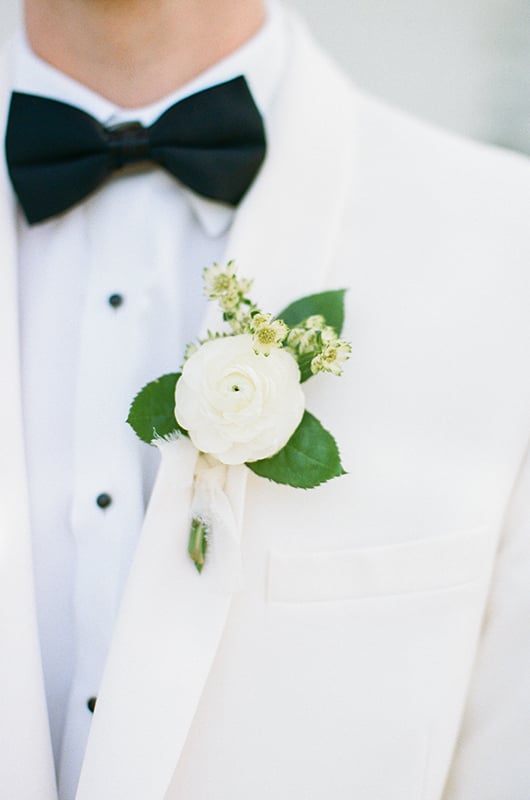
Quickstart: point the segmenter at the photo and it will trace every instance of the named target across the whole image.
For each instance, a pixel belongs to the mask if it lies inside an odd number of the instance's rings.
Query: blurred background
[[[327,47],[361,87],[424,118],[472,137],[530,154],[530,0],[327,0],[288,0],[306,18],[318,39]],[[0,39],[7,38],[19,13],[19,0],[0,0]]]

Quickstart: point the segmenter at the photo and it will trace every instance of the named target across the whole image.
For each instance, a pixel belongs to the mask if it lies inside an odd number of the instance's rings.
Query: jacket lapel
[[[254,278],[252,294],[264,312],[278,313],[289,303],[301,296],[322,290],[342,218],[345,201],[353,175],[356,116],[351,102],[352,88],[314,43],[300,20],[292,15],[289,19],[292,47],[285,77],[267,120],[267,157],[259,177],[236,215],[226,253],[226,260],[235,259],[241,275]],[[203,331],[221,323],[214,304],[210,304]]]
[[[199,576],[187,554],[187,541],[190,523],[190,509],[197,452],[187,438],[161,446],[162,461],[131,572],[98,700],[77,796],[78,800],[115,800],[122,797],[131,800],[162,800],[191,722],[221,634],[231,595],[214,592],[205,575]]]
[[[151,500],[121,610],[98,701],[76,800],[163,799],[179,759],[219,644],[230,608],[231,593],[220,591],[205,572],[199,577],[186,553],[196,453],[186,439],[162,448],[162,464]],[[276,312],[293,299],[322,288],[340,220],[351,169],[343,160],[353,138],[353,121],[345,101],[343,83],[294,22],[292,60],[269,121],[267,161],[259,177],[238,212],[225,256],[236,259],[242,275],[255,277],[253,295],[266,311]],[[225,489],[237,526],[241,524],[245,486],[245,468],[230,469]],[[218,328],[218,315],[212,303],[202,328]]]
[[[18,340],[18,305],[16,275],[16,210],[3,156],[0,166],[0,340],[2,371],[2,389],[0,397],[0,410],[3,422],[2,443],[0,450],[0,629],[0,681],[3,688],[2,710],[0,716],[0,782],[3,796],[31,800],[57,800],[35,613],[26,480],[21,406]],[[11,74],[10,53],[6,51],[1,54],[0,73],[5,84],[0,87],[0,119],[6,119],[10,88],[7,78]]]

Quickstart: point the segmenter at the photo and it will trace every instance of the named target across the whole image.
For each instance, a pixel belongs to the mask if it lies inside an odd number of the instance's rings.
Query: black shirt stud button
[[[97,700],[97,698],[96,697],[92,697],[87,700],[87,707],[91,713],[94,713],[95,708]]]
[[[116,293],[109,296],[108,301],[109,305],[113,308],[117,309],[123,304],[124,300],[123,295]]]
[[[104,509],[108,508],[112,504],[112,499],[110,495],[106,493],[102,493],[96,498],[96,502],[100,509]]]

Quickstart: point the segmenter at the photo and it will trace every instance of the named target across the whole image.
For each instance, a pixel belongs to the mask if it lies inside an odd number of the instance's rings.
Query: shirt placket
[[[145,228],[140,217],[142,187],[138,187],[137,203],[128,206],[126,218],[106,217],[107,201],[115,207],[126,188],[115,184],[93,205],[87,203],[87,245],[89,253],[87,288],[80,322],[81,332],[75,386],[73,495],[71,513],[71,529],[75,547],[74,613],[75,625],[75,664],[66,718],[60,776],[61,790],[65,797],[73,796],[75,779],[80,769],[114,625],[143,517],[145,505],[142,456],[139,446],[125,421],[130,400],[138,389],[138,380],[147,359],[145,328],[146,304],[144,261],[137,253],[145,244]],[[136,257],[130,261],[131,236]]]

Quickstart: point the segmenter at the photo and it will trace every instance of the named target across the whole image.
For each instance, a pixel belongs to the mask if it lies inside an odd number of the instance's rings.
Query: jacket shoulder
[[[529,192],[530,186],[530,160],[524,155],[472,139],[439,127],[367,94],[351,86],[351,102],[357,105],[359,124],[359,141],[361,145],[377,152],[382,161],[392,160],[413,171],[421,169],[427,178],[434,175],[442,176],[447,183],[454,182],[460,185],[470,182],[477,189],[483,187],[488,189],[487,194],[493,196],[504,190]]]
[[[445,188],[467,186],[484,200],[484,191],[493,203],[507,192],[527,198],[530,190],[530,159],[518,153],[483,143],[449,131],[396,107],[362,90],[351,79],[316,42],[304,23],[295,15],[291,15],[294,49],[301,68],[313,90],[315,102],[329,118],[328,130],[332,131],[336,121],[345,119],[345,111],[349,112],[352,123],[351,146],[367,165],[379,163],[378,171],[388,170],[392,174],[400,173],[412,181],[421,174],[429,181],[440,181]]]

